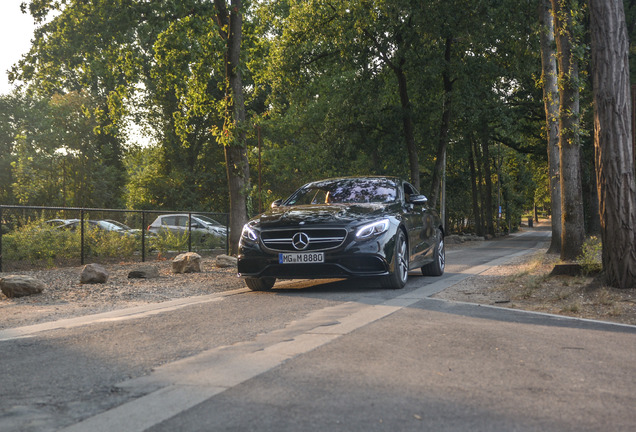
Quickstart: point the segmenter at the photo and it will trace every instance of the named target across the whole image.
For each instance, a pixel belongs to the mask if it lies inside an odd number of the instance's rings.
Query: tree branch
[[[518,152],[523,154],[527,154],[545,156],[546,150],[542,148],[524,146],[522,143],[509,138],[504,137],[499,135],[495,135],[491,138],[496,142],[498,142]]]

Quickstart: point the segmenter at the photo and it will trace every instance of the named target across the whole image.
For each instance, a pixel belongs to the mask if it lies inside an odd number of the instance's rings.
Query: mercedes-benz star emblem
[[[306,233],[302,232],[297,232],[292,238],[292,244],[296,250],[302,250],[306,249],[309,245],[310,240],[308,235]]]

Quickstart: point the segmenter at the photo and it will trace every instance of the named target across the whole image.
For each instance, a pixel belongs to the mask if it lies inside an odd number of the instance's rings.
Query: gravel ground
[[[504,265],[493,267],[479,275],[467,279],[437,294],[432,297],[452,301],[482,304],[590,319],[636,325],[636,289],[618,289],[605,286],[601,275],[557,276],[550,275],[555,264],[560,262],[559,255],[547,254],[547,247],[532,254],[514,258]]]
[[[27,274],[44,282],[47,287],[42,294],[18,298],[8,298],[0,292],[0,329],[16,327],[84,315],[187,297],[211,294],[245,287],[244,283],[236,274],[236,268],[217,268],[213,258],[202,258],[200,273],[172,274],[171,261],[104,265],[110,276],[106,284],[79,284],[82,267],[73,267],[34,271],[18,271],[10,274]],[[135,269],[150,266],[158,267],[160,277],[148,279],[128,279],[128,273]]]

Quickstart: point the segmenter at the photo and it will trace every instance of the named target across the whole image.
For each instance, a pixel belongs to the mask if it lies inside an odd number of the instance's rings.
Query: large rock
[[[98,264],[88,264],[84,266],[80,275],[80,284],[99,284],[106,283],[109,277],[108,271],[102,266]]]
[[[129,272],[128,274],[128,278],[141,278],[145,279],[158,278],[159,276],[159,271],[156,267],[148,266],[140,267],[136,269]]]
[[[9,275],[0,278],[0,289],[8,298],[14,298],[32,295],[41,293],[45,289],[45,284],[41,281],[32,277],[23,275]]]
[[[216,267],[221,268],[237,267],[237,259],[238,258],[227,255],[218,255],[216,258]]]
[[[179,255],[174,258],[172,262],[172,269],[173,273],[190,273],[201,272],[200,262],[202,257],[198,254],[193,252],[188,252]]]

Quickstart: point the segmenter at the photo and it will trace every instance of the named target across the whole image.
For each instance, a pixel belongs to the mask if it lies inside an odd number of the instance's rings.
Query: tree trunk
[[[393,67],[394,72],[396,75],[398,82],[400,99],[401,103],[404,134],[407,147],[407,151],[409,159],[410,179],[414,186],[419,190],[421,187],[420,183],[419,164],[419,160],[417,150],[415,143],[411,105],[408,93],[406,76],[400,64],[400,67]]]
[[[450,78],[450,68],[452,41],[452,36],[447,36],[445,44],[445,66],[442,74],[444,90],[442,105],[442,116],[441,120],[440,131],[436,161],[433,172],[430,194],[430,207],[436,208],[439,196],[440,186],[448,139],[448,132],[450,127],[451,111],[451,98],[453,86],[453,82]]]
[[[584,161],[590,171],[589,175],[585,172],[587,168],[583,168],[584,177],[583,178],[583,188],[585,211],[585,228],[586,236],[596,236],[601,237],[601,227],[599,201],[595,164],[595,157],[593,153],[591,156],[585,156]]]
[[[246,146],[244,97],[242,87],[242,78],[240,70],[240,50],[242,38],[242,16],[241,12],[242,0],[230,0],[230,9],[229,14],[225,0],[214,0],[220,34],[227,41],[226,64],[226,77],[229,82],[226,91],[226,100],[229,105],[224,132],[229,132],[228,127],[232,129],[234,136],[224,144],[230,203],[229,252],[232,255],[236,254],[243,226],[247,221],[247,195],[249,187],[249,166]]]
[[[483,171],[485,184],[484,223],[485,221],[486,234],[493,236],[495,235],[493,220],[492,181],[492,176],[490,163],[489,144],[489,140],[490,136],[487,122],[484,118],[481,138]]]
[[[395,39],[393,48],[387,49],[380,44],[376,38],[368,30],[362,30],[376,48],[386,65],[388,65],[395,74],[398,82],[398,89],[401,106],[403,129],[409,161],[410,181],[419,191],[421,188],[420,179],[418,151],[415,142],[413,118],[407,83],[407,79],[404,69],[405,59],[401,52],[404,41],[403,35],[398,31],[395,35]]]
[[[634,176],[634,157],[631,140],[631,117],[628,52],[629,46],[622,0],[590,0],[593,87],[594,101],[594,131],[596,171],[603,246],[602,260],[607,282],[612,286],[622,288],[636,288],[636,188]]]
[[[561,209],[562,215],[561,260],[573,260],[580,255],[585,238],[582,189],[581,180],[579,126],[579,89],[578,64],[576,57],[572,51],[575,38],[574,31],[574,21],[571,13],[572,9],[571,0],[551,0],[555,19],[555,37],[557,49],[559,72],[558,78],[560,91],[559,126],[559,138],[561,179]]]
[[[556,54],[554,48],[554,28],[550,0],[541,0],[539,12],[539,20],[541,27],[540,37],[542,68],[543,95],[546,118],[546,128],[548,144],[549,175],[550,183],[552,236],[548,253],[561,253],[561,236],[562,232],[560,182],[559,169],[559,131],[558,127],[559,99],[557,80]]]
[[[475,167],[475,156],[474,158],[472,139],[470,143],[469,154],[469,164],[471,176],[472,197],[473,205],[473,212],[475,220],[475,233],[479,236],[483,236],[483,231],[481,219],[480,214],[478,185],[479,179],[478,179]]]
[[[482,171],[482,160],[483,160],[479,144],[475,141],[473,141],[473,145],[476,164],[477,172],[477,183],[479,196],[481,205],[479,207],[479,229],[477,233],[480,237],[486,234],[485,229],[484,202],[485,198],[484,185]]]

